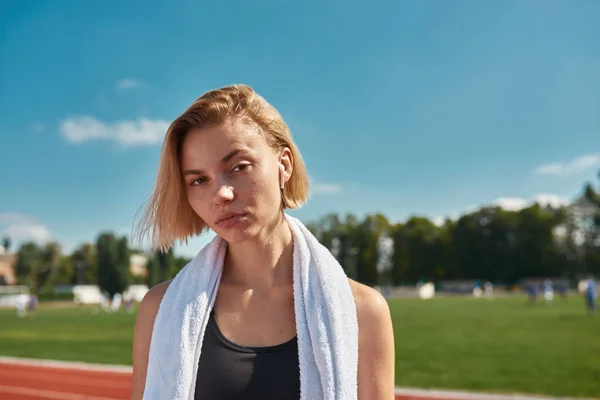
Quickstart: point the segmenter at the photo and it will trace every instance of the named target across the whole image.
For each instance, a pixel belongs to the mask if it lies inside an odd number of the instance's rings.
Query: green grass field
[[[582,297],[571,297],[566,303],[557,298],[549,307],[542,303],[530,305],[523,296],[492,300],[468,298],[435,299],[426,301],[410,300],[393,300],[390,304],[394,321],[396,344],[396,385],[501,392],[518,392],[565,396],[600,397],[600,314],[592,317],[586,315]],[[0,351],[1,355],[121,364],[130,364],[133,328],[136,315],[123,312],[116,314],[94,313],[88,308],[52,309],[42,307],[36,315],[23,319],[18,319],[14,310],[0,310]]]

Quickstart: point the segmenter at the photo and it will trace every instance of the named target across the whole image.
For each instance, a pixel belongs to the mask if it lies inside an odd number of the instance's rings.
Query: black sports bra
[[[297,337],[281,344],[265,347],[249,347],[236,344],[225,338],[222,334],[216,322],[214,311],[211,312],[207,328],[203,340],[195,390],[194,400],[300,400],[300,381]]]

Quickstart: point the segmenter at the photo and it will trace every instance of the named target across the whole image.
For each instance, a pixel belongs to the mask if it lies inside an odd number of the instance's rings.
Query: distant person
[[[551,302],[553,300],[554,296],[553,285],[551,280],[547,279],[544,282],[544,297],[547,303]]]
[[[125,310],[129,313],[133,312],[133,308],[134,300],[132,295],[130,294],[124,297],[123,303]]]
[[[385,285],[383,290],[383,294],[386,299],[390,299],[391,289],[390,285]]]
[[[485,296],[489,299],[491,299],[493,296],[494,289],[493,285],[490,281],[486,281],[484,285],[484,290]]]
[[[122,295],[119,293],[115,293],[113,296],[112,302],[110,308],[111,306],[111,311],[114,312],[118,311],[120,309],[122,301]]]
[[[586,304],[588,312],[590,315],[594,314],[596,306],[597,291],[596,290],[596,283],[594,278],[590,277],[587,282],[587,286],[585,295],[586,299]]]
[[[145,296],[140,306],[134,334],[132,399],[320,399],[324,400],[389,399],[394,398],[394,339],[389,307],[380,292],[350,279],[328,249],[321,245],[300,220],[287,214],[284,209],[299,208],[308,198],[308,176],[304,162],[287,126],[278,111],[247,85],[234,85],[210,91],[204,94],[170,125],[164,139],[155,187],[139,230],[150,234],[154,248],[167,250],[178,240],[186,240],[210,228],[216,235],[173,279],[154,286]]]
[[[102,311],[108,312],[110,309],[110,296],[108,293],[104,292],[101,295],[100,307]]]
[[[17,295],[15,304],[17,315],[19,318],[23,318],[27,316],[27,311],[29,300],[29,295],[25,294],[20,294],[18,295]]]
[[[29,295],[28,307],[27,307],[29,312],[35,313],[37,309],[38,303],[38,296],[34,294],[33,295]]]
[[[527,286],[527,290],[529,297],[529,302],[531,303],[535,303],[537,299],[537,285],[534,283],[529,283]]]
[[[557,285],[557,291],[559,295],[563,300],[567,300],[568,298],[568,287],[567,283],[563,282],[559,282]]]

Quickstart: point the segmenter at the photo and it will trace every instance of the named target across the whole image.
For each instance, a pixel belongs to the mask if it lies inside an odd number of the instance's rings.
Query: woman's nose
[[[221,204],[221,203],[230,201],[234,198],[233,187],[227,181],[222,180],[218,183],[217,188],[215,193],[214,200],[216,204]]]

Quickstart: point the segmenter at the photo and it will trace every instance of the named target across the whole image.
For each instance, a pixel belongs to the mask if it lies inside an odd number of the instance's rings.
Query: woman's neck
[[[288,224],[283,215],[277,221],[254,239],[228,246],[223,273],[222,282],[241,286],[249,289],[268,290],[281,285],[292,284],[293,280],[293,242],[292,233]]]

